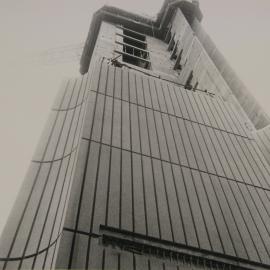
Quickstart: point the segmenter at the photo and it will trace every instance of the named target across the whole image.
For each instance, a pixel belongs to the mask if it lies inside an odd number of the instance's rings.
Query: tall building
[[[81,78],[66,80],[55,102],[51,114],[21,190],[1,238],[0,245],[0,269],[122,269],[165,270],[200,269],[270,269],[270,120],[236,75],[200,24],[202,17],[198,1],[179,1],[166,0],[155,20],[130,13],[113,7],[105,6],[94,14],[81,60]]]

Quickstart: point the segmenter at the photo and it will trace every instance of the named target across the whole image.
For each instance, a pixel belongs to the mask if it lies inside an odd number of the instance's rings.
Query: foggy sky
[[[79,66],[78,61],[63,63],[56,62],[52,65],[44,65],[44,54],[48,49],[74,45],[84,42],[89,28],[92,13],[106,3],[141,14],[156,15],[164,0],[106,0],[0,0],[0,92],[0,120],[1,126],[0,153],[0,232],[1,232],[21,184],[27,169],[61,81],[66,77],[79,75]],[[270,46],[270,15],[270,0],[201,0],[200,4],[204,15],[203,23],[204,27],[240,77],[269,114],[270,110],[269,102],[270,98],[268,79],[270,56],[269,50]]]

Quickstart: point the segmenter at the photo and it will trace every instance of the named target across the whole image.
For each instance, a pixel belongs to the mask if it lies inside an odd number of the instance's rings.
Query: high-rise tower
[[[269,119],[239,79],[201,26],[202,15],[198,1],[174,1],[166,0],[155,20],[139,16],[116,8],[105,6],[94,14],[81,60],[81,77],[67,81],[59,94],[19,195],[0,240],[0,269],[39,269],[43,268],[96,269],[244,269],[270,269],[270,134]]]

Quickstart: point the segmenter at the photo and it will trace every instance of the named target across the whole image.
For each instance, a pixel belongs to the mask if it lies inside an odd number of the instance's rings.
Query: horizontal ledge
[[[87,97],[83,99],[83,101],[75,106],[64,109],[58,109],[53,107],[51,110],[52,111],[60,112],[63,111],[68,111],[73,110],[81,106],[86,102],[87,98]],[[87,90],[86,91],[87,93]]]
[[[72,151],[65,155],[57,159],[51,160],[45,160],[41,161],[37,160],[33,160],[30,162],[37,163],[51,163],[59,161],[64,159],[70,156],[78,149],[78,144],[76,147],[72,149]]]
[[[132,154],[136,154],[141,156],[146,157],[163,162],[169,163],[169,164],[178,166],[203,173],[213,176],[220,177],[218,178],[229,180],[227,181],[235,182],[239,184],[245,185],[251,187],[252,187],[270,192],[270,188],[262,187],[264,186],[259,186],[252,184],[247,183],[236,179],[230,178],[226,177],[228,176],[223,176],[206,171],[202,170],[198,168],[190,167],[189,166],[167,160],[144,154],[140,152],[133,151],[132,149],[127,149],[115,146],[105,143],[91,139],[90,139],[83,137],[82,136],[82,140],[83,140],[106,146],[123,151],[124,151],[128,152]]]
[[[125,250],[125,244],[128,252],[130,247],[131,251],[129,252],[134,252],[138,249],[144,250],[150,252],[151,255],[151,250],[162,251],[170,255],[176,254],[182,256],[187,256],[192,258],[196,261],[200,260],[201,262],[204,261],[211,264],[211,261],[215,265],[222,264],[227,267],[222,269],[258,269],[257,267],[265,269],[269,269],[269,267],[266,263],[254,261],[213,251],[202,249],[198,247],[189,246],[185,244],[176,243],[171,241],[161,239],[152,237],[145,235],[136,233],[129,231],[111,227],[103,225],[100,225],[100,233],[102,236],[102,243],[105,245],[111,245],[119,248]],[[142,251],[141,255],[145,254]],[[235,268],[229,268],[232,267],[237,267]]]
[[[64,226],[63,231],[66,231],[79,234],[92,237],[96,238],[100,238],[100,235],[95,233],[85,232],[86,231],[77,230],[65,227]]]
[[[198,122],[182,116],[178,116],[170,113],[168,112],[158,110],[150,107],[126,100],[119,98],[115,96],[110,95],[98,91],[99,89],[95,90],[91,90],[89,91],[94,92],[101,95],[110,97],[114,99],[129,103],[143,108],[148,109],[164,114],[188,121],[194,123],[207,127],[230,134],[240,137],[245,138],[249,140],[255,141],[255,139],[253,138],[251,138],[246,135],[245,136],[243,135],[228,131],[228,130],[223,129],[205,124],[205,123]]]
[[[129,69],[132,70],[136,70],[134,71],[139,72],[147,76],[167,82],[171,83],[179,87],[182,87],[183,89],[183,90],[196,92],[200,92],[213,98],[217,95],[218,97],[218,95],[212,92],[207,90],[207,91],[197,88],[196,88],[192,90],[184,89],[185,85],[178,82],[164,77],[163,75],[154,73],[153,70],[147,69],[144,70],[135,68],[136,66],[125,65],[127,64],[125,63],[124,62],[124,66]],[[103,56],[103,59],[110,60],[112,59],[104,58]],[[102,64],[104,64],[103,62]],[[151,62],[150,63],[151,65]]]
[[[0,256],[0,261],[8,262],[9,261],[17,261],[31,258],[39,255],[50,249],[52,246],[56,244],[56,243],[59,239],[62,234],[61,232],[54,241],[47,247],[35,253],[28,255],[27,255],[20,257],[13,257],[1,258]]]

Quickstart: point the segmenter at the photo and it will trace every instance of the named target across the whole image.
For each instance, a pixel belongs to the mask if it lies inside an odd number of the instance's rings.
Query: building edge
[[[29,269],[33,267],[38,268],[52,268],[55,261],[64,223],[66,209],[68,201],[78,154],[82,127],[84,120],[90,78],[87,74],[78,78],[65,81],[59,91],[44,129],[32,160],[13,207],[0,238],[0,269]]]

